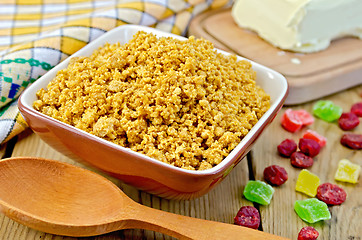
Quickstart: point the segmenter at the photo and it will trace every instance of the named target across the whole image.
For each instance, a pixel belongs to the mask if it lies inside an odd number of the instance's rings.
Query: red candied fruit
[[[286,182],[288,178],[288,175],[286,171],[283,167],[276,165],[272,165],[264,169],[263,176],[264,174],[264,179],[269,183],[273,185],[279,186]]]
[[[319,154],[321,147],[318,143],[318,142],[312,139],[302,138],[301,138],[298,145],[301,152],[302,152],[306,155],[313,157]]]
[[[298,240],[316,240],[318,238],[319,234],[319,232],[314,228],[310,226],[306,226],[308,227],[303,227],[300,231],[298,235]]]
[[[240,208],[237,214],[234,219],[234,224],[250,228],[257,229],[259,228],[260,222],[260,215],[258,211],[255,207],[251,206],[244,206]]]
[[[342,145],[343,145],[352,149],[354,149],[359,150],[357,149],[362,149],[362,134],[346,133],[344,134],[343,134],[340,141]]]
[[[351,108],[351,112],[355,113],[358,117],[362,117],[362,102],[358,102],[358,103],[353,104]]]
[[[290,132],[295,132],[299,130],[303,125],[302,121],[301,121],[292,109],[287,109],[282,116],[281,121],[281,123],[284,128],[285,129]]]
[[[320,185],[319,185],[317,189],[317,198],[322,201],[329,205],[339,205],[343,203],[346,199],[346,193],[342,188],[337,185],[329,183],[325,183]]]
[[[358,117],[355,113],[351,112],[347,112],[349,113],[342,113],[342,114],[338,120],[339,127],[343,130],[347,131],[350,130],[351,130],[358,126],[360,122]]]
[[[294,112],[302,122],[303,126],[305,126],[310,125],[314,123],[314,118],[310,113],[303,109],[299,109],[301,110],[295,110]]]
[[[299,152],[294,152],[291,156],[291,162],[292,166],[299,168],[308,168],[312,166],[314,162],[313,158],[304,154],[303,152],[297,151]]]
[[[326,145],[327,141],[327,139],[323,136],[312,130],[308,129],[303,135],[302,138],[311,139],[312,139],[318,142],[321,147],[324,147]]]
[[[297,145],[295,141],[291,139],[286,139],[280,143],[277,147],[279,154],[285,157],[290,157],[292,153],[296,151],[297,149]]]
[[[282,116],[281,121],[282,126],[288,131],[292,132],[296,132],[304,126],[312,124],[314,121],[314,117],[309,113],[305,110],[302,109],[298,110],[287,109]]]

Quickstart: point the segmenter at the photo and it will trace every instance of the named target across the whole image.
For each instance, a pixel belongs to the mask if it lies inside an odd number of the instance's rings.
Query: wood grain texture
[[[242,160],[229,176],[235,176],[227,178],[208,194],[200,198],[188,201],[168,200],[142,192],[102,173],[89,167],[73,161],[52,149],[37,136],[28,131],[20,135],[12,156],[30,156],[48,158],[62,161],[86,168],[101,174],[115,183],[132,199],[146,206],[182,215],[227,223],[233,223],[233,217],[241,206],[253,204],[242,198],[242,188],[248,180],[247,161]],[[41,238],[50,239],[55,236],[30,229],[11,220],[4,216],[1,217],[8,223],[3,232],[0,227],[0,239],[20,239],[18,240],[32,239],[30,236],[41,236]],[[170,239],[176,239],[169,236],[151,231],[134,229],[136,230],[125,230],[103,235],[95,237],[81,238],[82,239]],[[25,232],[30,232],[22,236],[18,236],[15,238],[7,238],[16,232]],[[58,236],[59,239],[78,239],[76,238]],[[40,239],[35,237],[34,239]]]
[[[320,233],[318,240],[361,239],[362,233],[362,224],[361,220],[362,214],[362,189],[361,178],[357,184],[342,183],[334,181],[334,175],[338,161],[343,158],[347,158],[353,162],[362,165],[362,151],[352,150],[344,147],[338,142],[343,131],[334,123],[329,123],[316,119],[313,125],[308,127],[327,137],[328,142],[321,152],[315,159],[315,163],[310,170],[319,176],[322,182],[329,182],[336,183],[344,188],[347,193],[347,201],[340,206],[329,207],[333,219],[310,225],[315,227]],[[254,146],[249,156],[252,167],[253,176],[258,180],[263,180],[262,173],[265,167],[275,163],[285,167],[289,175],[288,181],[283,185],[275,188],[275,192],[270,206],[259,206],[262,219],[262,226],[264,231],[293,239],[295,239],[300,229],[308,224],[302,221],[293,210],[294,200],[307,198],[308,197],[294,190],[296,180],[300,170],[293,168],[290,164],[289,159],[280,157],[277,153],[276,148],[277,144],[286,138],[291,138],[297,141],[301,136],[305,128],[296,133],[289,133],[280,127],[280,116],[288,107],[284,107],[275,119],[258,140]],[[234,169],[217,187],[208,194],[197,199],[186,201],[176,201],[163,199],[138,190],[103,174],[122,189],[127,195],[137,202],[150,207],[187,216],[229,223],[233,223],[233,218],[240,207],[253,204],[242,197],[242,191],[249,178],[248,165],[245,158]],[[57,236],[33,230],[17,223],[0,214],[0,239],[28,240],[37,239],[67,240],[84,239],[90,240],[151,239],[163,239],[170,240],[175,238],[151,231],[141,230],[123,230],[95,237],[76,238]],[[52,149],[29,130],[19,135],[12,156],[31,156],[49,158],[66,162],[87,168],[96,172],[96,170],[75,162]],[[324,98],[327,100],[331,100],[342,107],[347,112],[353,103],[361,101],[362,85]],[[305,104],[293,106],[293,109],[306,109],[310,112],[315,101]],[[362,124],[352,132],[362,133]]]
[[[275,188],[275,192],[271,204],[267,206],[260,206],[260,211],[262,218],[262,226],[264,231],[293,239],[295,239],[300,229],[308,224],[302,221],[293,210],[294,200],[308,198],[304,194],[295,192],[294,188],[299,171],[291,166],[289,160],[278,155],[276,149],[277,144],[286,138],[299,139],[306,128],[296,133],[290,133],[281,128],[279,121],[281,114],[286,110],[285,106],[274,121],[261,136],[252,150],[250,158],[255,179],[263,180],[262,173],[265,167],[274,164],[285,167],[289,175],[288,181],[283,185]],[[327,221],[312,224],[320,233],[319,240],[358,239],[362,236],[362,224],[360,220],[362,216],[362,191],[361,180],[356,184],[343,183],[334,181],[334,175],[337,164],[340,159],[345,158],[362,165],[362,152],[345,148],[338,142],[343,131],[334,123],[329,123],[316,119],[315,123],[308,128],[315,130],[327,137],[328,141],[327,145],[315,159],[315,163],[310,170],[319,176],[322,182],[328,182],[337,183],[345,189],[348,195],[346,202],[339,206],[330,207],[332,219]],[[227,223],[232,223],[237,210],[244,205],[253,205],[242,196],[242,191],[249,178],[248,168],[246,159],[243,159],[224,181],[208,194],[200,198],[187,201],[176,201],[163,199],[140,191],[115,179],[108,177],[122,189],[132,199],[147,206],[178,214]],[[29,131],[20,135],[13,152],[13,156],[31,156],[44,157],[63,161],[94,170],[65,157],[48,146],[34,134]],[[17,239],[21,240],[34,239],[78,239],[69,237],[57,236],[36,231],[19,224],[2,215],[0,215],[0,239]],[[106,239],[176,239],[165,235],[151,231],[139,230],[124,230],[96,237],[78,238],[95,240]],[[362,85],[340,93],[324,98],[330,100],[343,107],[344,111],[348,111],[351,105],[355,102],[361,101]],[[314,102],[306,104],[294,106],[293,110],[302,108],[311,111]],[[362,125],[356,128],[353,132],[362,133]]]
[[[356,38],[344,38],[333,41],[329,48],[320,52],[305,54],[283,51],[273,46],[259,37],[255,33],[240,27],[233,20],[230,9],[223,9],[206,12],[193,19],[190,25],[189,34],[198,37],[202,37],[212,42],[218,48],[244,57],[276,70],[282,74],[287,78],[290,89],[290,93],[285,103],[291,105],[303,103],[338,92],[362,83],[362,78],[358,77],[362,74],[362,50],[362,41]]]
[[[6,143],[0,146],[0,158],[2,158],[4,156],[6,149],[7,144]]]
[[[261,239],[278,240],[286,240],[288,239],[257,230],[216,221],[209,221],[199,218],[185,216],[151,208],[135,202],[122,192],[116,185],[99,175],[76,166],[58,161],[34,157],[16,157],[0,160],[0,206],[5,215],[18,222],[35,229],[54,234],[70,236],[93,236],[125,229],[132,229],[136,228],[152,230],[182,239],[195,240],[207,240],[211,238],[230,240],[234,239],[257,240]]]
[[[344,132],[339,128],[337,122],[329,123],[316,118],[314,123],[310,126],[306,127],[295,133],[291,133],[284,130],[280,124],[280,116],[287,109],[285,106],[270,128],[268,128],[262,140],[257,142],[253,152],[253,158],[255,165],[255,174],[257,179],[262,179],[264,168],[270,165],[275,164],[282,166],[287,170],[289,178],[287,182],[283,185],[274,189],[276,190],[271,205],[260,208],[265,231],[296,239],[299,231],[303,227],[309,225],[314,227],[319,231],[320,235],[319,240],[324,240],[331,239],[335,240],[342,239],[361,239],[362,233],[362,223],[360,219],[362,216],[362,189],[361,180],[356,184],[338,182],[334,180],[334,175],[336,171],[339,160],[346,158],[353,162],[362,166],[362,151],[348,149],[340,144],[340,138]],[[313,224],[308,224],[297,217],[293,209],[295,200],[307,199],[309,197],[294,190],[297,178],[300,170],[292,167],[288,158],[284,158],[278,155],[276,147],[280,142],[287,138],[294,139],[297,143],[306,129],[311,129],[316,131],[327,138],[327,144],[315,158],[314,165],[309,170],[317,175],[320,179],[321,183],[329,182],[343,187],[347,193],[347,199],[342,205],[329,207],[332,216],[331,220],[324,221]],[[362,87],[360,86],[342,93],[323,98],[325,100],[330,100],[343,108],[344,112],[348,112],[353,103],[362,101],[360,94],[362,91]],[[315,101],[307,104],[294,106],[292,109],[304,109],[312,113],[312,108]],[[362,133],[362,124],[351,132]],[[268,139],[272,139],[271,144],[267,144]]]

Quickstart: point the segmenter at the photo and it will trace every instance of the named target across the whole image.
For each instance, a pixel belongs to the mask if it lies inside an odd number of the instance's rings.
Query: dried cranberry
[[[348,133],[344,133],[346,134],[343,134],[340,141],[342,145],[343,145],[350,148],[355,149],[362,149],[362,135],[360,134]]]
[[[277,165],[272,165],[264,169],[263,176],[264,174],[264,179],[271,184],[274,185],[278,186],[281,185],[287,181],[288,177],[288,175],[285,169],[284,168]]]
[[[280,143],[277,147],[279,154],[286,157],[290,157],[292,153],[296,151],[297,149],[297,145],[295,141],[291,139],[286,139]]]
[[[301,152],[297,151],[299,152],[294,152],[291,156],[291,163],[294,167],[301,168],[308,168],[312,166],[314,162],[313,158],[304,154],[305,153]]]
[[[234,224],[238,225],[255,229],[259,229],[258,228],[260,224],[260,215],[258,211],[255,207],[251,206],[244,206],[242,207],[241,207],[234,219]]]
[[[360,122],[358,117],[355,113],[351,112],[347,112],[349,113],[342,113],[342,114],[338,120],[339,127],[343,130],[348,131],[346,130],[351,130],[358,126]]]
[[[362,117],[362,102],[358,102],[358,103],[353,104],[351,108],[351,112],[355,113],[357,116]]]
[[[318,142],[312,139],[302,138],[299,141],[299,147],[300,151],[307,155],[311,157],[313,157],[319,154],[321,147]]]
[[[339,205],[343,203],[346,199],[346,192],[340,187],[334,184],[329,183],[325,183],[318,186],[317,191],[317,195],[316,195],[318,199],[330,205]]]
[[[318,238],[319,234],[319,232],[314,228],[310,226],[306,226],[308,227],[303,227],[300,231],[298,235],[298,240],[316,240]]]

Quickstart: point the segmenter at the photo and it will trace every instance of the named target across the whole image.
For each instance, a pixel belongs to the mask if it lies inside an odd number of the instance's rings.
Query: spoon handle
[[[151,208],[141,205],[136,205],[132,212],[133,219],[126,224],[131,228],[140,228],[160,232],[179,239],[191,239],[200,240],[221,239],[230,240],[237,239],[258,240],[262,239],[267,240],[287,240],[288,238],[281,237],[249,228],[235,225],[212,221],[194,218],[175,214]]]

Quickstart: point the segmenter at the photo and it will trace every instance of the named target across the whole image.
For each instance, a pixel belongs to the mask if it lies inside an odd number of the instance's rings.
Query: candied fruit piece
[[[313,157],[319,154],[321,148],[317,141],[313,140],[314,139],[301,138],[298,145],[301,152],[308,156]]]
[[[272,165],[266,168],[265,168],[263,173],[264,177],[265,180],[272,185],[280,186],[281,185],[287,181],[288,177],[288,175],[286,171],[283,167],[276,165]]]
[[[323,120],[328,122],[332,122],[338,119],[341,115],[343,110],[342,109],[342,108],[336,105],[331,101],[328,101],[320,100],[313,105],[313,114],[319,118]]]
[[[320,184],[320,180],[318,176],[305,169],[303,169],[299,174],[298,178],[297,179],[295,190],[299,192],[303,193],[311,197],[315,197],[317,193],[317,189]]]
[[[289,108],[289,109],[286,110],[282,116],[281,121],[282,126],[288,131],[292,132],[296,132],[297,131],[304,126],[311,125],[314,121],[314,117],[304,109],[297,110],[293,110]]]
[[[303,124],[303,123],[299,118],[297,114],[291,109],[287,109],[282,116],[281,121],[281,123],[284,128],[285,129],[290,132],[295,132],[302,128]]]
[[[358,102],[358,103],[353,104],[351,108],[351,112],[355,113],[358,117],[362,117],[362,102]]]
[[[298,151],[293,153],[290,158],[292,166],[296,167],[297,168],[308,168],[312,166],[314,162],[313,158],[304,154],[303,152]]]
[[[358,117],[355,113],[351,112],[347,112],[349,113],[343,113],[339,119],[338,120],[338,124],[341,129],[346,131],[351,130],[358,126],[360,122]]]
[[[297,149],[297,145],[295,141],[291,139],[286,139],[280,143],[277,147],[279,154],[285,157],[290,157],[292,153],[296,151]]]
[[[340,140],[341,144],[349,148],[358,150],[361,149],[362,149],[362,134],[348,133],[344,133],[346,134],[343,134]]]
[[[319,234],[319,233],[314,227],[308,226],[307,227],[303,227],[300,231],[298,235],[298,240],[316,240],[318,238]]]
[[[250,201],[258,203],[262,205],[266,205],[270,204],[270,202],[274,193],[274,191],[273,187],[266,183],[258,180],[257,181],[251,180],[250,180],[245,187],[243,193],[246,199]]]
[[[301,110],[294,110],[294,114],[296,114],[301,121],[304,127],[305,126],[310,125],[314,123],[314,118],[310,113],[303,109],[299,109]]]
[[[339,161],[339,162],[337,170],[335,174],[335,180],[340,181],[352,183],[357,183],[360,174],[361,168],[359,165],[353,163],[346,159],[343,159]]]
[[[234,224],[250,228],[257,229],[259,228],[260,222],[260,216],[259,212],[255,207],[251,206],[244,206],[240,208],[237,214],[234,218]]]
[[[309,223],[314,223],[323,220],[327,220],[331,218],[331,217],[327,204],[315,198],[309,198],[311,199],[300,200],[296,200],[294,205],[294,209],[295,211],[301,219]]]
[[[329,183],[324,183],[319,186],[317,190],[317,198],[322,201],[329,205],[339,205],[343,203],[346,199],[346,193],[342,188],[337,185]]]
[[[327,139],[323,136],[319,134],[315,131],[309,129],[303,134],[302,138],[311,139],[312,139],[318,142],[321,147],[324,147],[326,145],[327,141]]]

